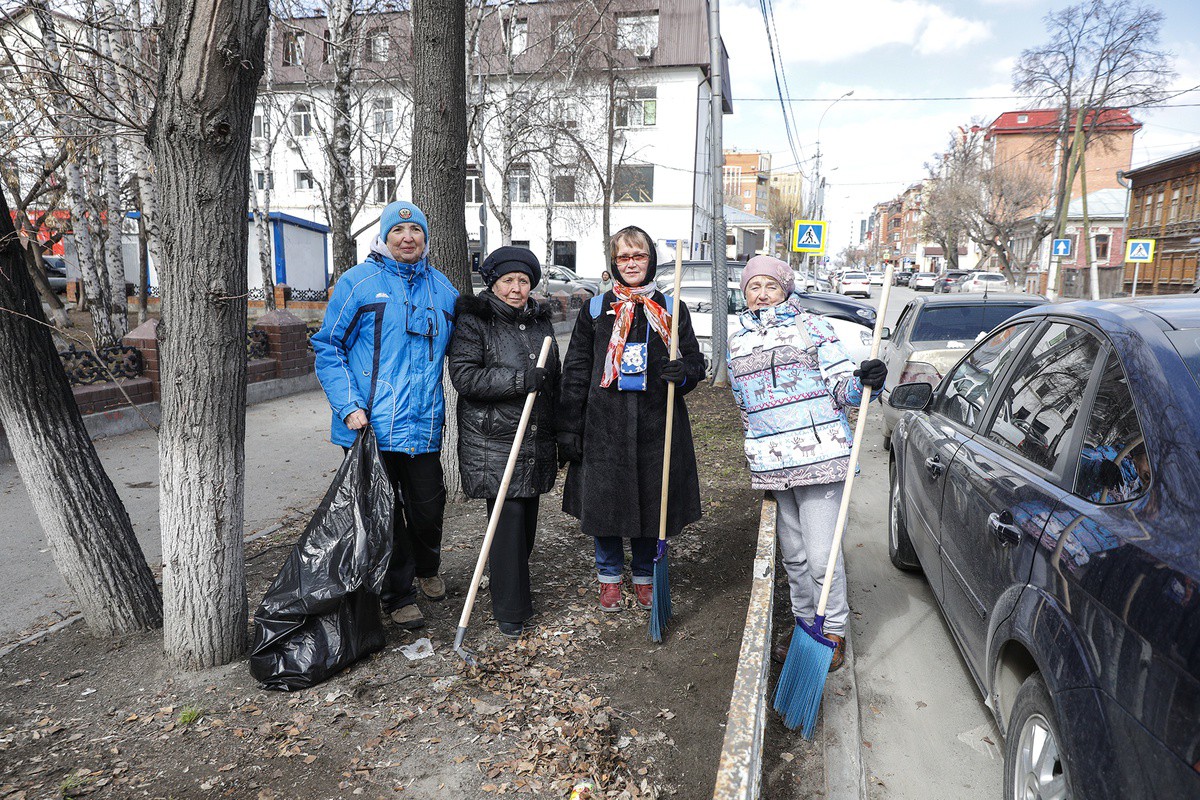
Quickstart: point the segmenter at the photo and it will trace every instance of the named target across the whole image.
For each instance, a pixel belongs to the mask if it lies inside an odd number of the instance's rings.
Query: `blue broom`
[[[676,384],[668,383],[662,476],[661,480],[659,529],[656,556],[654,562],[652,596],[649,625],[649,639],[656,643],[661,643],[665,629],[672,617],[669,583],[666,534],[667,526],[668,494]],[[680,295],[682,274],[682,248],[677,246],[672,299],[672,310],[669,343],[669,360],[673,361],[678,358],[678,328]]]
[[[781,670],[773,705],[789,729],[794,730],[799,727],[805,739],[812,737],[836,643],[823,634],[826,608],[848,515],[851,494],[872,393],[864,387],[862,394],[832,546],[814,621],[810,626],[798,617],[785,662]],[[886,270],[869,359],[877,359],[891,287],[893,268],[890,264]]]

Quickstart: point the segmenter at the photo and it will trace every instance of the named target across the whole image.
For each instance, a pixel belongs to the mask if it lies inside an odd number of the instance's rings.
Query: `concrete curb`
[[[826,796],[830,800],[863,800],[867,797],[866,780],[861,751],[860,715],[853,648],[853,638],[847,630],[845,662],[842,668],[831,675],[824,696],[823,740],[825,760]]]

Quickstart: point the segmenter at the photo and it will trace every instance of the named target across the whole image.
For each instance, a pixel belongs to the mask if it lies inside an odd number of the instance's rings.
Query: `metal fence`
[[[144,369],[144,361],[141,353],[137,348],[121,345],[103,348],[95,352],[70,345],[67,350],[58,353],[68,380],[72,386],[91,385],[121,379],[135,378],[141,375]]]

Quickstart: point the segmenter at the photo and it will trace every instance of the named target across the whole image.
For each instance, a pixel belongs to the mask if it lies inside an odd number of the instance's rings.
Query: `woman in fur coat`
[[[450,378],[459,395],[457,414],[459,428],[458,451],[463,490],[469,497],[486,499],[489,516],[493,509],[527,395],[538,392],[491,547],[489,562],[493,614],[503,635],[519,639],[533,613],[528,562],[533,549],[540,495],[553,487],[557,472],[554,412],[560,369],[556,343],[544,368],[535,366],[545,336],[554,337],[550,308],[529,297],[531,289],[541,280],[541,267],[535,255],[528,249],[504,246],[489,254],[479,271],[489,287],[476,296],[461,295],[456,306],[456,325],[449,349]]]

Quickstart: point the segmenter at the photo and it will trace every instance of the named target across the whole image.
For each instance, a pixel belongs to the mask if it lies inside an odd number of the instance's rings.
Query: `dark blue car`
[[[923,570],[962,652],[1005,737],[1005,798],[1200,798],[1200,299],[1190,296],[1042,306],[1015,316],[976,345],[937,386],[913,383],[894,388],[890,403],[907,410],[892,436],[889,553],[898,568]]]

